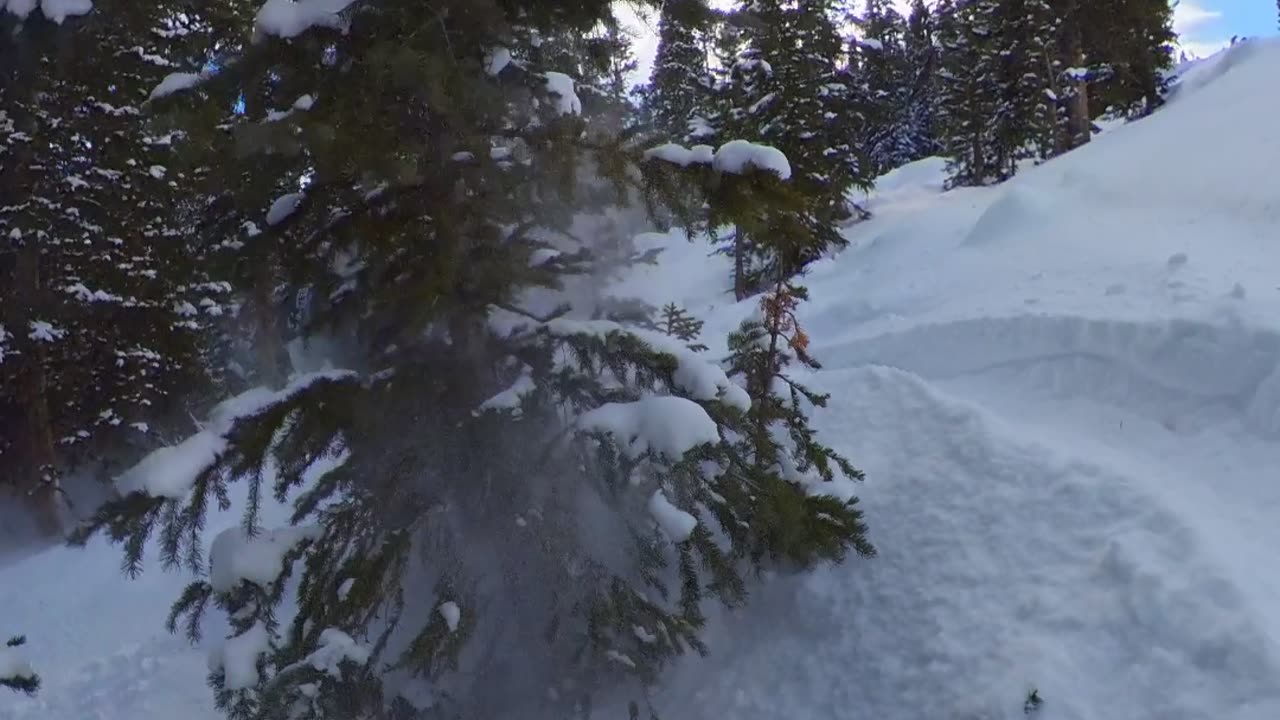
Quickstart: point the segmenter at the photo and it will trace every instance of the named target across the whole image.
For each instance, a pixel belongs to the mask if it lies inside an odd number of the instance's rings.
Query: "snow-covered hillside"
[[[931,159],[884,177],[868,202],[876,217],[849,230],[852,248],[817,265],[807,281],[813,296],[801,318],[825,367],[807,380],[834,399],[815,419],[823,438],[869,474],[860,491],[880,557],[773,582],[743,612],[715,617],[709,659],[685,662],[652,700],[663,718],[957,720],[1017,718],[1030,689],[1039,689],[1043,720],[1280,719],[1280,483],[1280,182],[1279,94],[1266,92],[1280,72],[1280,44],[1248,42],[1197,66],[1182,79],[1171,105],[1147,120],[1110,130],[1091,144],[998,187],[941,193],[943,164]],[[207,652],[167,635],[160,625],[185,579],[152,569],[135,582],[119,576],[119,551],[96,542],[84,551],[55,549],[0,568],[0,631],[24,632],[45,685],[37,699],[0,694],[2,720],[216,719],[204,680]],[[630,276],[616,291],[683,303],[708,320],[704,340],[713,345],[753,308],[729,301],[727,260],[707,257],[707,246],[653,234],[642,241],[668,248],[661,263]]]

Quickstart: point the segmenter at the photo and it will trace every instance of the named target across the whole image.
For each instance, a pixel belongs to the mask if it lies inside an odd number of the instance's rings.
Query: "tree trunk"
[[[734,241],[734,285],[735,299],[740,302],[747,297],[745,258],[745,244],[741,227],[735,229]]]
[[[257,357],[258,371],[262,382],[272,388],[282,388],[288,375],[290,364],[287,351],[284,346],[273,296],[274,278],[268,258],[261,258],[254,272],[252,300],[253,304],[255,349]]]
[[[1069,81],[1073,91],[1068,106],[1068,141],[1070,149],[1081,146],[1090,141],[1092,132],[1088,96],[1088,80],[1083,77],[1074,77]],[[1070,66],[1074,69],[1083,69],[1085,62],[1082,39],[1078,27],[1074,27],[1071,32],[1070,51],[1069,49]]]
[[[59,511],[58,465],[51,427],[52,418],[48,402],[45,351],[41,342],[23,338],[30,326],[29,309],[37,307],[40,284],[40,250],[35,237],[30,237],[16,252],[13,283],[15,305],[19,308],[13,334],[23,352],[18,356],[17,389],[17,404],[22,417],[16,448],[18,453],[16,488],[30,508],[41,533],[48,536],[60,535],[63,529]]]

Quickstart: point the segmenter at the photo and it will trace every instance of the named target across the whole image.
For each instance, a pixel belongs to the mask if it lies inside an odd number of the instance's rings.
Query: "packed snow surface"
[[[943,162],[932,159],[895,170],[866,201],[876,218],[848,228],[851,249],[817,264],[805,281],[813,295],[799,317],[824,368],[799,378],[833,398],[813,415],[818,435],[868,474],[856,488],[880,556],[772,581],[744,609],[710,615],[709,657],[681,662],[650,697],[659,716],[675,720],[803,718],[1017,720],[1032,688],[1044,701],[1033,720],[1273,720],[1280,717],[1280,487],[1274,480],[1280,461],[1280,211],[1274,175],[1280,164],[1280,95],[1272,93],[1280,46],[1251,40],[1197,66],[1170,104],[1149,118],[1109,130],[1089,145],[996,187],[942,192]],[[45,683],[38,698],[0,694],[0,720],[218,720],[205,680],[205,653],[162,631],[163,616],[187,579],[150,569],[136,582],[120,578],[118,549],[97,541],[84,550],[53,549],[0,568],[0,609]],[[650,234],[641,245],[667,248],[657,267],[640,267],[613,290],[682,305],[707,321],[702,340],[720,358],[724,334],[757,309],[730,299],[729,260],[679,236]],[[209,538],[239,519],[215,516]]]

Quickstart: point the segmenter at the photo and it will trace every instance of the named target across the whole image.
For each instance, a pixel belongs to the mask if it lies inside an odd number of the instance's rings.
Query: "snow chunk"
[[[0,643],[0,680],[15,680],[32,679],[37,675],[25,657],[20,651],[20,647],[8,646]]]
[[[570,76],[557,72],[545,72],[545,80],[548,91],[557,96],[556,101],[557,111],[562,115],[577,115],[581,113],[582,107],[580,99],[576,93],[575,82]]]
[[[640,625],[635,625],[633,628],[633,633],[642,643],[651,644],[658,640],[658,636],[650,632],[647,629]]]
[[[716,443],[720,441],[717,425],[702,407],[693,401],[673,396],[651,396],[634,402],[605,404],[580,416],[577,422],[579,428],[586,432],[612,434],[629,458],[636,459],[650,450],[675,461],[695,447],[707,443]]]
[[[287,554],[304,540],[314,540],[320,536],[320,528],[313,526],[303,527],[290,527],[261,531],[251,537],[242,527],[228,528],[215,538],[210,549],[210,585],[215,592],[223,593],[231,591],[244,580],[266,589],[280,576]]]
[[[251,416],[276,403],[284,401],[319,381],[351,378],[356,375],[349,371],[323,371],[298,376],[280,391],[273,391],[263,387],[255,388],[227,400],[214,408],[208,421],[202,430],[179,444],[158,449],[149,454],[136,465],[117,478],[115,484],[121,493],[144,492],[153,496],[180,500],[184,498],[200,474],[213,463],[226,447],[225,435],[239,418]]]
[[[47,322],[38,320],[30,322],[30,332],[28,336],[33,341],[45,343],[51,343],[61,339],[67,335],[65,331]]]
[[[300,0],[296,2],[289,0],[268,0],[258,11],[255,21],[255,35],[260,36],[273,36],[283,38],[294,38],[314,27],[322,27],[340,30],[345,30],[346,25],[340,13],[352,4],[355,0]]]
[[[539,267],[556,258],[563,254],[559,251],[551,248],[539,248],[530,254],[529,263],[529,267]]]
[[[456,632],[460,621],[461,615],[460,607],[454,601],[446,601],[436,609],[445,621],[450,632]]]
[[[714,160],[715,149],[711,145],[700,144],[691,146],[690,151],[691,162],[697,164],[713,164]]]
[[[304,663],[319,671],[335,677],[341,677],[340,665],[345,659],[360,665],[366,664],[371,656],[370,649],[356,641],[346,633],[338,629],[330,628],[322,631],[319,640],[319,648],[305,659]]]
[[[485,61],[487,74],[491,76],[498,76],[512,61],[512,56],[510,50],[505,47],[495,47],[488,53]]]
[[[149,168],[148,172],[154,179],[163,179],[168,171],[166,167],[159,165],[154,165]]]
[[[784,181],[791,177],[791,166],[785,154],[773,147],[754,143],[744,140],[733,140],[721,146],[714,156],[713,166],[717,171],[735,174],[741,174],[752,168],[772,172]]]
[[[480,405],[478,412],[489,410],[509,410],[518,416],[520,412],[520,405],[522,397],[534,391],[536,387],[532,377],[532,369],[526,365],[523,369],[522,373],[509,388],[497,394]]]
[[[714,160],[714,150],[708,145],[695,145],[691,149],[675,143],[668,143],[648,150],[644,154],[644,160],[657,159],[684,167],[694,164],[712,164]]]
[[[310,111],[314,105],[315,99],[311,94],[305,94],[301,96],[293,103],[292,108],[299,111]]]
[[[152,101],[161,98],[195,87],[206,79],[206,75],[202,73],[194,73],[178,72],[167,75],[151,92],[147,100]]]
[[[607,658],[629,668],[634,669],[637,667],[635,662],[627,655],[614,650],[608,650],[605,654]]]
[[[682,510],[670,502],[660,489],[651,496],[648,506],[649,512],[662,530],[673,543],[680,543],[686,541],[699,523],[693,515]]]
[[[305,197],[304,193],[298,192],[284,195],[276,199],[269,208],[266,218],[267,226],[274,226],[283,222],[295,213]]]
[[[260,621],[241,635],[227,638],[221,647],[213,650],[210,655],[209,664],[211,670],[223,669],[225,676],[225,682],[227,690],[241,690],[254,687],[259,682],[259,674],[257,666],[258,659],[270,649],[270,635],[265,626]]]
[[[337,589],[337,596],[340,601],[344,601],[349,595],[355,584],[355,578],[348,578],[343,581]]]

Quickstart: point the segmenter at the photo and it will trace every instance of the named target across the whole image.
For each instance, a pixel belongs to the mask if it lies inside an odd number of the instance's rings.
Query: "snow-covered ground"
[[[849,230],[852,248],[816,266],[807,281],[813,295],[801,318],[825,367],[807,379],[834,399],[815,419],[824,438],[868,473],[861,493],[880,557],[775,581],[739,614],[715,616],[709,658],[680,665],[652,700],[663,718],[987,720],[1022,717],[1027,692],[1038,688],[1043,720],[1273,720],[1280,717],[1280,343],[1280,131],[1280,95],[1269,92],[1280,69],[1280,44],[1250,41],[1191,69],[1168,107],[1147,120],[1110,130],[1090,145],[995,188],[941,192],[942,163],[928,160],[890,173],[868,201],[876,217]],[[119,576],[119,551],[96,543],[84,551],[54,549],[0,568],[0,634],[24,632],[45,687],[36,699],[0,693],[0,720],[216,719],[204,678],[207,652],[164,634],[161,620],[185,579],[152,570],[131,583]],[[617,288],[658,302],[679,301],[707,320],[705,341],[713,345],[752,308],[727,300],[728,268],[723,258],[708,258],[706,246],[654,235],[644,241],[669,247],[659,267],[640,270]]]

